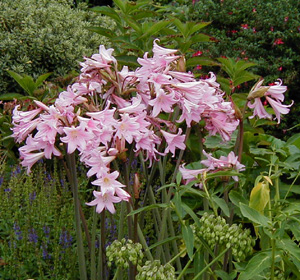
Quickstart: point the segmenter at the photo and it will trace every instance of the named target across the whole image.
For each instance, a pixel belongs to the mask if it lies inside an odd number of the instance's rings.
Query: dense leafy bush
[[[18,87],[16,82],[9,76],[6,70],[11,70],[18,73],[25,74],[36,77],[47,72],[53,72],[52,78],[64,75],[72,70],[78,68],[78,60],[82,60],[82,56],[88,56],[97,50],[99,45],[106,41],[98,35],[87,30],[86,27],[95,22],[104,26],[111,26],[112,22],[105,18],[88,11],[87,6],[81,3],[77,8],[72,7],[72,1],[64,0],[57,1],[55,0],[45,1],[27,0],[15,1],[5,0],[0,2],[0,93],[15,92]]]

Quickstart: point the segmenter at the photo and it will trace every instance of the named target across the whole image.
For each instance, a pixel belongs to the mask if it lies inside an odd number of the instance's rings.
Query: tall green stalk
[[[79,267],[80,279],[83,280],[87,280],[86,265],[83,242],[81,226],[80,215],[80,209],[79,211],[80,204],[78,194],[78,188],[77,173],[76,168],[75,153],[71,153],[73,154],[66,154],[67,162],[70,173],[70,184],[72,188],[73,194],[74,208],[75,222],[76,234],[77,248]]]
[[[92,229],[91,254],[91,280],[96,280],[96,267],[95,250],[96,236],[96,232],[98,216],[94,208],[93,211],[93,224]]]

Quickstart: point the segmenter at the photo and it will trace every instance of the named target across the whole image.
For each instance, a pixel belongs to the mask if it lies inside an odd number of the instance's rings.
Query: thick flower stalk
[[[142,153],[144,158],[150,165],[162,155],[170,153],[175,156],[177,149],[185,150],[185,136],[183,129],[205,119],[205,127],[210,135],[220,134],[224,140],[229,140],[232,133],[240,123],[235,116],[234,108],[230,102],[225,102],[222,93],[213,73],[209,79],[196,80],[192,73],[181,72],[177,70],[181,56],[177,54],[177,50],[166,49],[160,46],[154,40],[153,49],[153,57],[148,57],[148,52],[137,61],[141,66],[134,71],[130,71],[125,65],[120,71],[116,60],[112,55],[113,50],[100,46],[99,52],[81,63],[81,73],[74,84],[70,85],[66,91],[61,92],[53,104],[47,105],[35,100],[36,109],[28,112],[21,112],[18,105],[13,112],[13,136],[18,143],[25,141],[25,145],[19,149],[22,161],[21,163],[29,173],[33,165],[42,158],[50,159],[54,156],[62,156],[64,152],[61,148],[66,144],[66,153],[71,154],[77,151],[80,159],[88,168],[87,177],[96,177],[92,184],[98,187],[93,193],[96,198],[86,205],[95,206],[98,213],[107,208],[111,213],[115,212],[114,204],[123,200],[129,202],[130,196],[124,189],[124,185],[118,181],[119,172],[111,168],[111,162],[122,157],[130,145],[135,154]],[[173,115],[166,118],[161,115]]]

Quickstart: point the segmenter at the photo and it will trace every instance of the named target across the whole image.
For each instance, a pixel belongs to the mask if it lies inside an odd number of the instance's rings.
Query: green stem
[[[168,224],[170,232],[170,236],[175,236],[175,234],[172,218],[170,215],[166,218],[168,219]],[[172,247],[175,254],[177,254],[179,250],[178,251],[178,246],[176,240],[172,240]],[[179,258],[176,259],[177,271],[181,271],[182,269],[181,262]]]
[[[275,198],[274,196],[275,205],[280,199],[279,183],[279,178],[277,175],[277,178],[275,180]],[[274,171],[276,175],[278,171],[278,164],[275,165],[275,169]]]
[[[106,238],[105,233],[105,219],[106,213],[105,208],[101,213],[101,220],[100,218],[101,226],[101,237],[100,247],[101,262],[101,266],[100,271],[101,279],[104,280],[106,279],[106,261],[105,246],[105,242]]]
[[[300,170],[290,186],[287,193],[286,194],[284,198],[285,201],[287,197],[293,185],[294,185],[298,178],[300,174]]]
[[[274,280],[275,272],[275,252],[276,254],[275,240],[273,237],[271,240],[272,253],[272,257],[271,261],[272,259],[271,268],[271,280]]]
[[[169,264],[173,263],[176,259],[186,252],[187,250],[185,247],[184,249],[172,258],[168,263]]]
[[[165,233],[166,222],[168,215],[171,215],[170,209],[165,209],[167,210],[163,211],[161,222],[161,228],[158,237],[158,242],[159,242],[164,239]],[[172,178],[171,183],[175,182],[177,173],[179,168],[180,163],[184,153],[184,150],[181,150],[178,157],[174,171]],[[169,203],[171,199],[171,196],[173,192],[173,187],[170,187],[170,188],[167,195],[165,203]],[[156,259],[159,259],[161,255],[162,251],[162,246],[160,246],[157,248],[156,255]],[[187,128],[186,133],[185,140],[185,144],[189,136],[191,129],[192,128]]]
[[[94,208],[93,209],[93,219],[92,232],[92,236],[91,253],[91,280],[96,280],[96,268],[95,251],[96,234],[97,222],[98,216]]]
[[[182,278],[189,266],[192,262],[194,258],[194,255],[192,259],[189,259],[189,260],[185,266],[182,270],[177,279],[178,280]]]
[[[148,259],[148,260],[152,261],[154,260],[152,255],[147,244],[142,231],[139,225],[138,226],[138,235],[140,242],[142,245],[145,251],[145,254]]]
[[[246,102],[243,108],[241,117],[239,119],[239,128],[238,135],[236,140],[235,149],[234,147],[235,154],[238,154],[238,161],[241,162],[243,147],[244,128],[244,124],[243,122],[245,114],[245,113],[247,106],[247,102]]]
[[[211,197],[207,189],[205,179],[202,180],[203,187],[207,196],[207,198],[211,204],[212,207],[214,212],[215,216],[218,216],[217,210],[213,201],[211,198]]]
[[[119,221],[118,232],[118,240],[121,240],[124,236],[124,221],[126,214],[127,210],[126,212],[126,203],[127,203],[129,202],[122,201],[121,204],[121,208]]]
[[[120,270],[120,266],[118,266],[114,276],[113,279],[113,280],[117,280],[118,278],[118,277]]]
[[[75,222],[76,234],[77,248],[79,267],[80,279],[83,280],[87,280],[86,265],[84,251],[83,241],[82,236],[81,225],[80,216],[80,212],[79,208],[80,206],[78,194],[78,188],[77,173],[76,168],[75,153],[71,153],[73,154],[66,154],[67,160],[68,166],[69,164],[70,176],[71,180],[70,183],[72,187],[73,195],[74,206]]]
[[[230,249],[228,248],[227,248],[223,251],[222,251],[220,255],[219,255],[204,268],[191,280],[195,280],[198,279],[199,275],[200,276],[215,263],[221,258],[222,258],[225,253]]]

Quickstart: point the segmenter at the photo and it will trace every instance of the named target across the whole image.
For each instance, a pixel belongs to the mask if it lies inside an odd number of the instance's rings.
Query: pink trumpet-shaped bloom
[[[283,114],[288,114],[290,110],[289,107],[290,107],[294,104],[293,103],[289,105],[284,105],[279,101],[277,101],[267,96],[266,95],[266,99],[273,109],[277,120],[278,125],[280,122],[280,115]]]
[[[229,153],[227,157],[226,156],[222,156],[218,159],[215,158],[210,155],[212,154],[207,154],[204,150],[203,153],[207,158],[206,160],[202,160],[201,163],[209,168],[206,170],[225,169],[233,169],[237,171],[243,171],[245,170],[245,166],[238,161],[238,156],[235,156],[234,152],[232,151]],[[238,177],[236,176],[231,177],[236,181],[238,181]]]
[[[122,120],[118,123],[115,125],[117,130],[115,136],[116,137],[121,138],[119,139],[124,138],[130,145],[133,141],[134,137],[139,136],[139,130],[140,126],[137,122],[138,117],[132,117],[128,115],[130,114],[124,113],[122,116]]]
[[[256,117],[254,116],[258,116],[260,118],[267,119],[271,119],[272,117],[265,109],[262,103],[260,98],[256,98],[253,103],[248,102],[248,106],[250,109],[254,109],[253,111],[253,115],[249,117],[250,119]]]
[[[273,108],[278,124],[280,123],[280,114],[288,114],[290,110],[289,107],[293,106],[293,102],[289,105],[284,105],[280,103],[284,101],[284,93],[287,89],[287,87],[282,85],[282,81],[276,82],[275,81],[275,85],[270,86],[266,87],[267,86],[261,86],[264,80],[261,80],[251,91],[249,95],[251,98],[251,93],[253,95],[261,90],[265,90],[263,95],[266,99],[266,100],[270,105]],[[254,109],[253,114],[250,118],[257,116],[260,118],[271,119],[272,117],[265,109],[260,98],[263,96],[260,96],[254,99],[252,104],[249,100],[248,104],[247,104],[249,108]]]
[[[163,89],[158,89],[156,93],[156,98],[150,101],[149,100],[149,105],[153,106],[152,115],[154,117],[155,117],[162,111],[168,113],[172,112],[172,106],[177,102],[174,98],[174,94],[172,93],[167,94]]]
[[[178,148],[182,150],[184,150],[186,147],[184,142],[185,140],[185,135],[181,135],[182,131],[182,130],[180,127],[177,134],[172,134],[161,130],[162,133],[167,143],[167,146],[165,150],[165,153],[171,152],[173,154],[173,158],[175,155],[175,149]]]
[[[67,152],[70,154],[72,153],[78,148],[80,151],[85,149],[87,144],[87,141],[92,139],[93,138],[93,134],[91,132],[87,132],[85,129],[86,124],[83,122],[77,127],[73,127],[75,126],[69,127],[65,127],[64,130],[66,136],[61,138],[61,141],[68,144]]]
[[[192,181],[193,181],[197,178],[199,174],[202,174],[208,170],[206,169],[196,169],[194,170],[190,169],[186,169],[183,164],[182,166],[179,167],[179,171],[182,175],[182,179],[185,180],[186,185],[187,184]]]
[[[86,205],[91,206],[96,206],[96,211],[97,213],[101,213],[102,212],[104,208],[111,212],[113,215],[115,212],[114,202],[115,203],[117,203],[121,201],[121,198],[114,196],[113,191],[101,192],[93,190],[93,195],[97,198],[92,201],[88,203],[86,203]]]
[[[119,174],[119,172],[117,171],[115,171],[111,173],[103,172],[98,179],[92,182],[93,185],[96,185],[101,187],[101,191],[107,192],[105,191],[110,190],[112,190],[114,194],[115,193],[115,189],[118,188],[124,187],[126,186],[120,183],[120,182],[116,180],[118,178]]]
[[[28,152],[30,153],[20,151],[20,157],[22,160],[21,164],[23,167],[27,167],[27,174],[29,174],[31,170],[31,167],[38,161],[43,158],[45,154],[44,152],[32,153]]]

